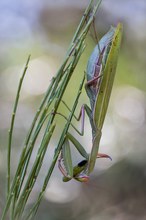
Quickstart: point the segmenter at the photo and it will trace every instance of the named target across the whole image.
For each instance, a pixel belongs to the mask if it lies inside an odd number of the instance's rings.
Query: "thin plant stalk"
[[[11,152],[12,142],[12,138],[14,126],[15,118],[18,105],[20,94],[21,89],[24,78],[27,71],[28,66],[30,59],[30,54],[27,60],[26,64],[21,77],[19,83],[17,92],[15,101],[14,106],[13,112],[12,115],[10,129],[9,131],[8,146],[7,163],[7,198],[10,190],[10,182],[11,170],[10,166],[11,168]]]
[[[85,27],[83,34],[79,37],[83,37],[86,33],[88,31],[88,27],[91,23],[91,18],[89,19],[90,21],[87,25],[86,28]],[[60,101],[57,100],[58,104]],[[60,91],[59,90],[59,92],[60,92]]]
[[[63,95],[67,85],[71,76],[71,71],[70,73],[71,69],[73,73],[76,64],[82,52],[82,49],[79,54],[77,54],[79,55],[74,57],[74,62],[73,60],[71,68],[70,70],[64,81],[64,82],[61,88],[57,98],[57,103],[55,103],[55,108],[54,112],[56,112],[58,108],[60,101]],[[25,205],[24,203],[26,203],[27,199],[25,201],[25,197],[29,198],[28,197],[26,193],[26,189],[30,186],[28,186],[31,181],[28,176],[28,179],[24,189],[23,190],[23,191],[18,202],[18,205],[17,210],[21,213],[21,210],[20,206],[23,207],[23,203]],[[56,114],[52,114],[50,120],[48,124],[42,140],[42,144],[43,143],[45,136],[48,131],[48,130],[50,127],[52,122],[53,122],[55,115]],[[30,175],[29,175],[32,180],[33,176],[33,174],[32,176],[33,170],[31,174],[30,172]],[[43,161],[43,156],[42,159]],[[19,212],[17,211],[15,211],[17,212]],[[41,149],[41,146],[40,147]],[[35,175],[36,177],[36,174]],[[30,191],[31,193],[31,190]]]
[[[33,174],[33,179],[31,179],[31,187],[27,188],[28,182],[26,179],[26,184],[23,189],[22,193],[21,192],[24,180],[26,176],[27,169],[33,150],[37,136],[37,132],[39,129],[40,123],[44,121],[44,119],[48,113],[50,105],[54,102],[54,106],[51,111],[56,112],[62,99],[64,93],[80,57],[84,49],[84,41],[94,17],[97,10],[101,1],[98,1],[92,9],[93,0],[91,0],[85,12],[74,36],[64,61],[56,75],[53,79],[43,100],[35,116],[30,129],[26,138],[24,145],[18,165],[15,176],[12,183],[11,188],[9,187],[7,199],[3,214],[1,220],[4,220],[11,204],[14,209],[12,210],[11,217],[12,220],[17,216],[22,216],[24,207],[25,207],[28,197],[32,189],[36,179],[35,172],[29,173]],[[57,149],[57,151],[55,151],[55,155],[51,166],[44,182],[44,186],[42,190],[44,191],[45,187],[48,182],[56,162],[61,148],[60,140]],[[51,130],[51,126],[53,126],[54,119],[56,114],[50,114],[47,120],[47,128]],[[40,160],[35,165],[33,169],[38,171],[37,176],[44,158],[43,154],[39,150],[40,156]],[[45,138],[48,130],[47,129],[42,140],[43,145],[45,153]],[[24,201],[19,211],[19,201],[23,201],[23,194],[24,196]],[[29,194],[25,193],[26,192],[24,189],[29,189]],[[69,121],[68,127],[72,121]],[[65,135],[64,133],[61,135]],[[9,166],[10,168],[10,161]],[[13,125],[12,128],[13,131]]]
[[[47,186],[48,182],[50,178],[56,163],[61,149],[65,139],[65,137],[67,133],[76,109],[78,102],[80,96],[82,91],[83,85],[85,80],[85,76],[84,76],[79,88],[77,96],[73,106],[71,112],[65,125],[64,130],[63,130],[59,141],[58,144],[57,148],[55,150],[54,157],[47,174],[44,181],[43,186],[38,196],[38,198],[36,202],[28,214],[25,218],[25,220],[30,219],[32,219],[35,215],[39,206],[40,203],[42,199]]]

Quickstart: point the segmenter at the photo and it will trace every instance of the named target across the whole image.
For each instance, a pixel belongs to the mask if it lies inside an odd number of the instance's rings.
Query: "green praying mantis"
[[[122,32],[122,24],[120,23],[115,27],[111,27],[109,31],[103,36],[94,49],[88,61],[86,73],[87,82],[85,86],[86,92],[89,98],[90,102],[90,107],[84,104],[81,109],[80,114],[77,120],[82,119],[81,123],[82,127],[80,132],[72,125],[79,134],[84,135],[84,127],[85,111],[89,118],[92,130],[92,147],[90,155],[85,151],[84,147],[69,133],[66,134],[66,137],[62,148],[60,157],[58,161],[58,166],[63,175],[63,181],[66,182],[72,179],[82,182],[88,182],[90,173],[93,171],[95,164],[97,158],[111,158],[106,154],[98,153],[100,140],[102,134],[101,132],[103,125],[110,97],[117,65],[119,49],[120,49]],[[85,159],[73,167],[72,162],[70,147],[69,141],[71,141],[76,148],[79,152]],[[67,105],[65,106],[69,109]]]

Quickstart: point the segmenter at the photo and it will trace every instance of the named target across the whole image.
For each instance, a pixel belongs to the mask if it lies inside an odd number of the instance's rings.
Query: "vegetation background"
[[[72,220],[77,219],[99,219],[110,220],[119,219],[132,220],[137,219],[142,220],[146,219],[146,213],[145,208],[146,200],[145,196],[146,192],[146,171],[145,167],[146,143],[146,71],[146,59],[146,1],[129,0],[125,1],[103,0],[96,18],[96,29],[99,37],[109,30],[110,25],[116,25],[119,21],[123,23],[124,27],[123,41],[118,64],[117,72],[108,113],[104,126],[102,139],[100,147],[100,152],[108,153],[113,158],[112,162],[105,160],[98,160],[96,164],[96,168],[88,184],[79,183],[73,180],[68,183],[63,183],[61,175],[57,167],[51,179],[43,201],[40,206],[38,214],[35,219],[48,219],[55,220],[68,219]],[[55,74],[65,55],[66,50],[88,2],[87,0],[81,1],[73,0],[75,1],[60,0],[54,1],[24,0],[20,1],[16,0],[0,0],[0,18],[1,22],[0,27],[0,213],[4,205],[5,200],[6,178],[6,159],[8,132],[13,105],[20,75],[23,65],[26,61],[28,54],[32,54],[28,72],[24,81],[16,120],[13,144],[12,163],[12,172],[15,172],[23,141],[40,101],[50,82],[51,77]],[[65,98],[70,105],[86,68],[87,61],[90,54],[96,43],[94,39],[89,34],[86,44],[86,49],[66,93]],[[31,205],[35,200],[37,194],[41,188],[42,178],[46,172],[54,150],[55,144],[55,140],[53,140],[51,148],[48,153],[39,178],[29,204]],[[87,149],[90,153],[91,143],[91,131],[88,118],[85,125],[85,135],[82,139],[72,130],[76,136]],[[89,102],[84,90],[79,105],[78,112],[82,103]],[[63,119],[57,118],[58,135],[64,123]],[[74,163],[80,161],[76,152],[73,152],[74,158]],[[66,109],[62,106],[59,111],[66,113]]]

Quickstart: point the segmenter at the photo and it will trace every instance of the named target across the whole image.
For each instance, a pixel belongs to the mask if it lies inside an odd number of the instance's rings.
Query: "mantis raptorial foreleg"
[[[73,178],[75,178],[76,179],[78,174],[80,174],[82,170],[81,169],[77,169],[75,170],[72,165],[71,151],[70,150],[69,140],[74,144],[79,152],[85,159],[85,161],[88,161],[89,157],[89,156],[84,149],[80,143],[69,133],[67,133],[61,153],[58,163],[58,166],[64,177],[63,176],[63,181],[67,182]],[[85,174],[84,177],[85,179]]]
[[[88,166],[89,156],[83,147],[77,140],[77,139],[73,137],[70,133],[67,133],[61,153],[60,157],[58,161],[58,166],[64,177],[63,176],[63,181],[66,182],[72,179],[73,178],[77,180],[77,181],[84,182],[88,181],[89,177],[87,174],[87,170]],[[74,145],[78,151],[85,159],[84,159],[75,166],[73,168],[72,161],[70,147],[69,141],[71,141]],[[111,159],[108,155],[104,154],[98,153],[97,158],[107,158]]]

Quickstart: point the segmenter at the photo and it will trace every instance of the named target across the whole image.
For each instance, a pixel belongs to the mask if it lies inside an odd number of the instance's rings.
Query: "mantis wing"
[[[87,68],[87,81],[88,81],[94,78],[95,65],[97,62],[103,49],[107,47],[107,46],[112,40],[114,33],[113,34],[114,29],[112,26],[109,31],[108,31],[106,35],[103,36],[99,42],[95,47],[88,61]]]
[[[114,35],[115,28],[111,27],[109,31],[103,36],[94,49],[88,61],[87,68],[87,82],[88,82],[96,77],[96,70],[98,67],[99,74],[100,76],[100,69],[102,66],[103,70],[106,62],[107,56],[106,54],[109,52],[107,50],[108,46],[112,40]],[[94,107],[95,102],[97,94],[97,90],[95,93],[95,88],[94,90],[92,86],[85,86],[86,91],[90,101],[91,109],[95,108]]]
[[[97,154],[98,152],[100,139],[101,137],[101,130],[103,126],[104,121],[108,106],[112,88],[115,75],[118,58],[118,55],[120,47],[121,42],[122,30],[122,24],[119,23],[115,31],[111,45],[110,49],[108,53],[106,62],[105,67],[103,71],[103,78],[100,87],[98,95],[96,98],[95,106],[93,116],[93,121],[95,125],[97,132],[97,133],[93,141],[93,144],[91,153],[90,157],[89,162],[88,172],[91,173],[94,168]]]

